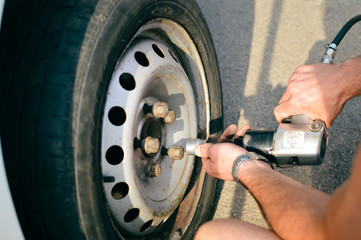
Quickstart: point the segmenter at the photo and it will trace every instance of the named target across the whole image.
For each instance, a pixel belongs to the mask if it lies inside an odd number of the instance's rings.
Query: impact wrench
[[[283,120],[276,130],[251,130],[246,132],[244,136],[232,139],[232,143],[242,147],[249,151],[257,153],[263,156],[280,167],[311,165],[318,165],[322,163],[325,154],[328,137],[326,126],[322,121],[310,119],[308,116],[302,114],[292,116]],[[357,22],[361,20],[361,15],[358,15],[347,22],[336,36],[332,43],[326,46],[326,51],[321,62],[328,64],[332,64],[336,54],[336,49],[339,44],[349,29]],[[206,140],[198,139],[186,139],[186,153],[194,155],[194,151],[197,146],[206,142]]]

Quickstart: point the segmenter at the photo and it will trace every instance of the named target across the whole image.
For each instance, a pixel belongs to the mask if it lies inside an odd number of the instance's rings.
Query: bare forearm
[[[359,96],[361,95],[361,56],[357,56],[359,57],[349,59],[344,62],[340,64],[340,66],[342,70],[342,75],[339,80],[339,81],[344,82],[345,87],[344,89],[345,93],[344,94],[347,99],[346,100],[346,101],[354,97]]]
[[[350,179],[332,195],[332,197],[329,202],[323,221],[325,232],[328,234],[327,239],[331,240],[348,239],[352,240],[361,239],[361,190],[360,186],[361,178],[361,144],[358,153],[356,156]]]
[[[309,239],[322,239],[322,234],[320,221],[324,214],[329,197],[328,195],[324,193],[303,185],[277,172],[272,170],[259,161],[251,161],[244,164],[239,172],[240,179],[243,183],[255,197],[262,207],[265,214],[272,227],[282,239],[304,239],[306,231]]]

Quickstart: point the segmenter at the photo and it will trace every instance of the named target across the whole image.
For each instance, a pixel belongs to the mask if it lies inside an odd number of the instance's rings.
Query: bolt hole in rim
[[[131,209],[126,213],[124,217],[124,221],[128,223],[133,221],[139,216],[140,210],[138,208],[135,208]]]
[[[122,73],[119,78],[119,82],[122,87],[126,90],[130,91],[134,89],[136,86],[134,77],[129,73]]]
[[[116,65],[108,89],[104,110],[104,115],[102,129],[102,164],[103,184],[106,201],[116,227],[122,232],[132,236],[142,236],[153,232],[168,219],[181,202],[187,189],[193,171],[194,157],[186,154],[181,161],[174,161],[167,156],[162,155],[160,149],[170,147],[174,145],[184,145],[185,138],[198,138],[198,129],[209,131],[209,108],[207,87],[202,63],[194,44],[190,37],[182,27],[171,20],[158,19],[147,23],[139,31]],[[144,113],[143,109],[145,105],[151,106],[160,101],[168,104],[169,108],[176,117],[174,122],[166,124],[164,119],[155,117],[150,113]],[[159,151],[154,154],[146,154],[140,149],[135,147],[135,140],[141,141],[149,136],[159,139],[160,145]],[[176,56],[172,48],[174,45],[183,50],[183,55]],[[151,176],[146,172],[151,166],[157,170],[157,176]],[[154,34],[155,30],[160,31],[164,34]]]
[[[117,165],[121,163],[124,157],[124,153],[123,149],[119,146],[113,145],[115,146],[111,146],[106,152],[106,156],[105,157],[108,163],[112,165]]]
[[[142,52],[137,51],[136,53],[135,51],[134,57],[137,62],[142,66],[147,67],[149,66],[149,61],[146,55],[147,54],[145,54]]]
[[[129,191],[129,187],[126,183],[122,182],[115,184],[113,188],[112,189],[112,197],[117,200],[123,199],[123,198],[127,196]]]
[[[109,120],[113,125],[117,126],[121,126],[126,120],[126,114],[123,108],[116,106],[114,107],[113,107],[109,110],[108,115]]]
[[[156,54],[162,58],[166,57],[165,56],[163,52],[159,46],[155,44],[152,44],[152,46],[153,50],[157,53]]]

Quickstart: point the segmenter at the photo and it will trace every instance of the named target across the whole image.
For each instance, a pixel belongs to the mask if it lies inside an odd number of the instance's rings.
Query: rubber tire
[[[0,88],[1,92],[0,126],[5,163],[10,185],[17,211],[26,239],[111,239],[122,238],[112,226],[104,200],[100,167],[100,148],[102,112],[108,83],[117,60],[139,28],[151,19],[160,18],[169,18],[181,24],[194,40],[205,67],[211,106],[211,133],[218,133],[223,129],[221,88],[217,60],[210,33],[196,1],[166,0],[108,0],[92,1],[88,0],[42,1],[29,0],[19,5],[14,12],[4,19],[0,37],[0,56],[2,79]],[[199,225],[209,219],[216,184],[216,180],[206,176],[199,206],[186,233],[183,233],[183,239],[191,239]],[[167,236],[166,228],[159,236]]]

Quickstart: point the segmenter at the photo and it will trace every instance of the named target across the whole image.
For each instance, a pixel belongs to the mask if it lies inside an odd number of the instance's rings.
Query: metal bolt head
[[[155,177],[159,177],[161,176],[162,168],[161,170],[161,165],[158,163],[150,163],[147,168],[146,173],[147,176],[152,178]]]
[[[184,155],[184,148],[181,146],[175,145],[171,147],[170,147],[167,152],[168,156],[172,159],[175,160],[179,160],[183,159]]]
[[[312,131],[316,132],[321,130],[324,125],[322,122],[318,121],[314,121],[311,126],[311,131]]]
[[[158,152],[160,148],[160,143],[158,138],[148,137],[146,137],[143,141],[143,142],[142,146],[145,153],[149,154],[153,154]]]
[[[167,115],[168,116],[164,117],[164,123],[169,124],[174,123],[176,118],[176,116],[175,111],[171,110],[170,110]]]
[[[169,108],[167,103],[161,102],[157,102],[153,105],[152,110],[152,112],[155,117],[158,118],[164,118],[168,115],[169,111]]]

